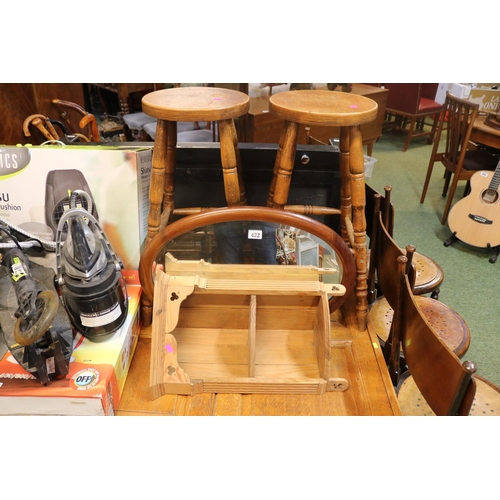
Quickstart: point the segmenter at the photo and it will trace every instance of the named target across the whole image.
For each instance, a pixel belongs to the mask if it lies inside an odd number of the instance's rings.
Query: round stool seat
[[[472,416],[496,416],[500,415],[500,394],[499,389],[484,378],[474,375],[476,383],[476,392],[469,415]],[[398,401],[403,416],[435,416],[435,414],[425,400],[416,385],[413,378],[410,376],[403,381],[398,389]]]
[[[414,289],[414,295],[424,295],[438,290],[444,278],[444,272],[440,265],[434,260],[422,254],[415,252],[412,258],[412,263],[414,264],[416,273]],[[436,298],[436,293],[432,298]]]
[[[412,258],[412,262],[415,267],[416,274],[415,279],[414,289],[413,291],[414,295],[425,295],[429,293],[434,293],[433,298],[437,298],[438,293],[437,292],[444,278],[444,272],[440,265],[434,260],[422,254],[415,252]],[[371,250],[367,250],[367,265],[369,268],[370,254]]]
[[[317,90],[300,90],[280,93],[273,95],[269,98],[269,111],[277,117],[297,123],[309,125],[345,127],[367,123],[372,121],[376,118],[378,106],[376,102],[366,97],[349,93]]]
[[[142,109],[148,115],[160,119],[170,121],[214,121],[231,119],[243,115],[248,112],[250,101],[249,96],[241,92],[233,90],[209,87],[180,87],[151,92],[142,98]]]
[[[469,328],[461,316],[455,311],[445,304],[429,297],[419,296],[414,296],[415,300],[426,318],[449,348],[460,358],[465,354],[469,347],[471,338]],[[385,343],[388,339],[394,312],[385,298],[381,297],[374,302],[370,312],[370,317],[372,318],[376,334],[381,341]]]

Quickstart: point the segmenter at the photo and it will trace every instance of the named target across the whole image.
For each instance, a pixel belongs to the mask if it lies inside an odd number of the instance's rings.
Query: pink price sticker
[[[358,107],[357,105],[351,105],[350,108],[355,109],[359,108]]]
[[[172,344],[166,344],[165,349],[166,347],[166,350],[170,353],[172,353],[174,349],[173,348],[171,345]]]

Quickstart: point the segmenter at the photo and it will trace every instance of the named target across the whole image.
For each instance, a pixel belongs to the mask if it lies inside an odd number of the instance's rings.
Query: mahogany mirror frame
[[[187,216],[171,223],[156,234],[147,246],[141,258],[139,266],[139,276],[144,295],[152,302],[154,294],[153,265],[162,247],[174,239],[188,232],[202,227],[219,223],[241,221],[256,221],[288,225],[307,232],[321,239],[335,251],[341,265],[342,273],[341,283],[346,289],[346,295],[332,297],[329,302],[330,313],[337,310],[355,288],[356,272],[355,258],[351,250],[341,236],[328,226],[312,218],[283,210],[266,207],[239,206],[205,210],[199,213]]]

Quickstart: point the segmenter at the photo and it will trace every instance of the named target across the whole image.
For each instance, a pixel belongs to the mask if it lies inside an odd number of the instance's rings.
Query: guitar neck
[[[488,189],[496,191],[498,190],[500,183],[500,160],[499,160],[496,167],[494,174],[490,182],[489,187]]]

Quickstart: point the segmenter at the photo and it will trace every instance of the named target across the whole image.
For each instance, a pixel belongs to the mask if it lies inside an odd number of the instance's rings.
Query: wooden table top
[[[349,381],[349,388],[343,392],[327,392],[320,395],[302,394],[298,395],[240,394],[220,394],[204,393],[193,396],[177,395],[164,395],[156,399],[151,399],[149,385],[149,375],[151,338],[151,327],[144,329],[141,333],[116,415],[121,416],[161,416],[166,415],[189,416],[256,416],[260,415],[277,416],[318,416],[335,415],[339,416],[360,415],[401,415],[400,409],[369,317],[368,328],[363,332],[356,330],[354,314],[345,315],[345,308],[354,308],[354,300],[343,309],[344,315],[334,313],[331,324],[332,340],[331,357],[332,377],[346,377]],[[345,320],[351,316],[354,320]]]
[[[481,115],[475,120],[470,139],[472,142],[476,142],[488,146],[495,148],[500,148],[500,130],[494,128],[490,126],[485,124],[486,115]]]

